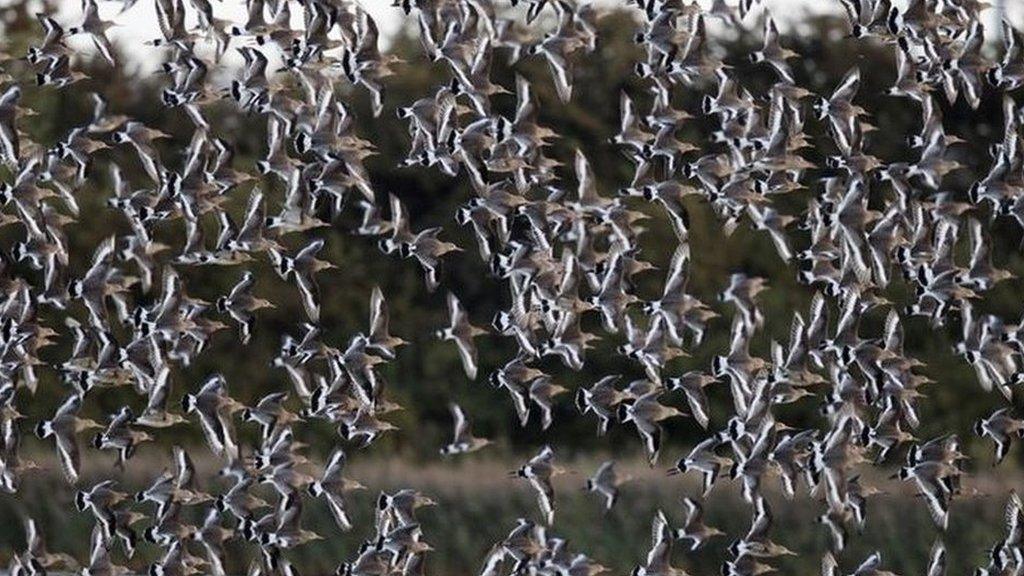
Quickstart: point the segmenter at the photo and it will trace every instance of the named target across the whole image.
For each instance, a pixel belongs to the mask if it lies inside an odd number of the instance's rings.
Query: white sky
[[[120,15],[121,1],[100,0],[101,17],[117,24],[108,33],[124,54],[128,54],[133,63],[141,67],[143,72],[152,72],[162,58],[161,49],[147,46],[143,42],[160,37],[153,0],[140,0],[127,12]],[[808,15],[842,11],[839,0],[762,0],[783,30],[795,27],[799,32],[799,25]],[[362,0],[358,3],[373,16],[378,25],[384,43],[406,23],[411,25],[413,16],[406,16],[399,8],[392,6],[392,0]],[[212,0],[216,18],[236,22],[244,22],[246,15],[244,0]],[[61,0],[61,10],[56,16],[63,25],[74,25],[80,14],[79,0]],[[1009,20],[1016,23],[1024,22],[1024,3],[1019,0],[1005,0]],[[987,12],[986,26],[989,31],[996,30],[997,11],[990,8]],[[623,0],[594,0],[600,7],[624,4]],[[72,41],[76,48],[91,49],[91,43],[85,39]],[[301,27],[301,11],[293,10],[294,27]],[[758,16],[748,16],[749,26],[755,29]],[[893,4],[902,9],[907,0],[893,0]],[[191,26],[195,20],[190,13],[187,23]],[[697,0],[703,5],[709,5],[712,0]],[[239,40],[234,39],[231,46],[236,46]],[[726,0],[734,5],[739,0]],[[1000,0],[988,0],[997,5]]]

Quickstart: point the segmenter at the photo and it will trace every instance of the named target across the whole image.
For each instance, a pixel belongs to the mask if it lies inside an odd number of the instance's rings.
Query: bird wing
[[[74,435],[74,431],[73,422],[67,427],[56,430],[55,439],[61,468],[64,473],[66,478],[73,484],[77,481],[80,467],[80,453],[77,441]]]
[[[338,448],[332,453],[328,463],[323,474],[323,479],[325,483],[337,482],[341,480],[343,472],[347,462],[347,456],[342,448]]]
[[[318,322],[320,315],[320,303],[321,299],[320,288],[313,277],[303,274],[296,274],[295,277],[297,286],[299,290],[303,306],[309,318],[312,322]]]
[[[848,71],[837,88],[833,93],[831,99],[833,101],[849,101],[853,99],[859,89],[860,79],[860,72],[859,67],[855,67]]]
[[[469,435],[469,428],[467,420],[463,411],[459,405],[452,403],[450,408],[454,421],[454,428],[453,443],[458,444],[467,440]]]
[[[529,481],[537,492],[537,500],[545,519],[545,522],[549,525],[553,523],[554,517],[554,490],[549,480],[536,477],[532,477]]]

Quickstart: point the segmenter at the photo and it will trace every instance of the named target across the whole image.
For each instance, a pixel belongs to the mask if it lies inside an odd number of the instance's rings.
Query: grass
[[[508,478],[508,471],[520,462],[484,455],[414,466],[400,459],[353,458],[348,474],[370,488],[353,494],[349,503],[356,529],[346,534],[337,529],[324,503],[306,500],[303,526],[324,535],[325,539],[286,553],[303,574],[329,574],[341,562],[352,557],[363,540],[372,536],[374,502],[379,491],[413,487],[434,498],[440,505],[419,510],[426,540],[436,549],[427,561],[428,573],[455,576],[476,574],[486,551],[509,531],[518,517],[541,519],[532,491],[524,481]],[[985,549],[1001,537],[1003,507],[1008,489],[1022,479],[1021,473],[977,475],[965,489],[977,493],[954,503],[949,532],[940,535],[910,486],[866,470],[864,482],[885,490],[869,502],[868,531],[862,534],[851,533],[850,544],[839,560],[845,571],[851,571],[869,552],[881,550],[887,568],[901,574],[924,573],[931,543],[940,536],[947,544],[950,574],[964,573],[985,562]],[[615,509],[604,515],[599,497],[581,490],[586,478],[603,459],[589,455],[562,463],[571,470],[556,481],[556,519],[550,533],[568,539],[573,550],[582,552],[619,574],[626,573],[647,554],[650,522],[655,511],[662,508],[676,525],[685,515],[679,500],[686,495],[697,495],[700,488],[697,476],[667,477],[662,466],[651,469],[639,461],[621,462],[620,472],[633,476]],[[48,468],[27,478],[18,495],[0,495],[0,562],[24,546],[20,518],[31,514],[41,525],[51,550],[67,551],[79,559],[87,560],[92,517],[73,508],[73,494],[50,470],[58,469],[46,454],[38,454],[38,460]],[[802,493],[792,502],[784,500],[775,479],[768,481],[768,497],[775,515],[774,539],[800,554],[775,563],[781,574],[815,574],[827,545],[825,531],[814,521],[823,510],[823,503]],[[716,574],[730,542],[747,532],[751,510],[741,501],[736,484],[726,478],[708,495],[705,521],[729,533],[696,555],[675,551],[676,563],[693,574]],[[135,491],[161,471],[154,455],[141,454],[118,481],[124,490]],[[229,571],[241,573],[256,552],[248,543],[234,542],[229,548]],[[160,551],[144,542],[129,566],[142,572]],[[217,463],[203,459],[198,465],[201,478],[208,478]],[[98,477],[102,462],[85,471],[85,486]],[[211,480],[202,486],[213,493],[225,486]],[[198,522],[199,510],[188,511]]]

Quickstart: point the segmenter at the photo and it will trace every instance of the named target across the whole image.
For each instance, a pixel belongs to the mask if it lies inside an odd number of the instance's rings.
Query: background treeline
[[[559,398],[554,427],[542,436],[536,423],[521,431],[506,393],[490,387],[485,376],[515,354],[512,342],[494,335],[481,339],[481,376],[475,384],[463,376],[454,346],[433,339],[433,332],[447,322],[443,292],[428,294],[415,263],[381,255],[374,239],[349,234],[359,216],[351,204],[335,224],[306,234],[326,239],[325,256],[340,267],[319,276],[324,292],[322,322],[327,342],[340,346],[367,325],[369,294],[379,284],[389,302],[393,332],[413,342],[382,370],[394,399],[406,408],[391,419],[404,430],[383,440],[411,453],[434,452],[449,432],[448,401],[457,400],[473,416],[477,430],[517,449],[571,437],[576,450],[635,442],[632,430],[617,430],[601,441],[593,437],[594,421],[574,415],[570,393]],[[467,251],[443,263],[444,286],[453,287],[478,325],[489,325],[494,312],[508,305],[508,297],[478,256],[470,228],[459,228],[452,219],[457,208],[473,196],[466,177],[448,178],[434,170],[401,166],[409,143],[407,127],[392,111],[434,91],[443,65],[424,62],[416,39],[405,33],[394,39],[390,50],[409,61],[387,84],[385,114],[374,120],[365,94],[339,85],[356,119],[356,133],[374,142],[377,153],[366,162],[378,193],[396,193],[408,207],[415,229],[444,225],[444,235]],[[563,186],[575,185],[570,162],[575,148],[583,149],[597,173],[603,195],[613,195],[628,183],[633,171],[609,139],[618,130],[619,92],[628,91],[642,111],[650,101],[648,89],[631,74],[637,54],[632,14],[616,11],[602,18],[599,49],[576,69],[577,88],[569,106],[558,103],[545,63],[529,56],[510,68],[502,57],[494,61],[494,79],[512,91],[516,72],[532,80],[542,123],[562,135],[550,155],[565,162]],[[715,302],[732,272],[767,277],[772,288],[762,296],[767,328],[752,352],[766,356],[770,338],[785,341],[793,311],[806,312],[813,290],[796,282],[796,271],[780,261],[766,234],[743,225],[728,238],[705,204],[692,197],[687,202],[693,258],[688,289],[724,315],[715,321],[704,344],[668,367],[667,374],[709,367],[711,358],[727,347],[731,310]],[[883,136],[869,139],[867,151],[887,162],[910,161],[915,153],[900,136],[920,130],[920,110],[906,101],[882,95],[896,74],[891,48],[845,39],[847,25],[837,18],[821,17],[800,24],[800,33],[787,36],[788,45],[804,56],[793,67],[799,85],[828,94],[848,69],[858,65],[864,73],[858,104],[866,108]],[[87,93],[97,90],[109,100],[112,113],[123,113],[174,135],[157,144],[164,164],[179,166],[193,127],[183,111],[159,106],[160,75],[134,75],[140,55],[121,55],[116,69],[99,62],[85,68],[91,77],[62,90],[27,88],[22,101],[39,114],[24,122],[24,130],[41,145],[50,146],[91,114]],[[269,366],[284,333],[297,334],[303,313],[293,287],[277,278],[268,262],[258,262],[256,293],[276,303],[277,309],[260,311],[253,341],[241,350],[231,329],[220,332],[194,364],[175,372],[175,397],[192,388],[213,371],[222,371],[243,403],[289,385],[284,371]],[[974,419],[996,405],[976,384],[972,369],[950,349],[957,323],[936,331],[922,318],[906,320],[907,351],[928,364],[921,371],[935,380],[923,404],[921,437],[953,430],[966,432]],[[1001,139],[1000,95],[987,89],[979,109],[972,112],[962,101],[943,109],[946,130],[968,141],[951,152],[966,168],[947,177],[948,192],[961,196],[988,167],[987,145]],[[97,168],[77,195],[86,218],[68,226],[73,273],[83,272],[94,248],[109,233],[127,226],[104,202],[111,192],[107,171]],[[236,147],[235,168],[250,171],[265,149],[264,123],[240,114],[227,102],[209,106],[213,134],[229,134]],[[639,276],[638,296],[657,299],[676,240],[658,208],[643,207],[653,218],[643,222],[642,256],[660,268]],[[585,369],[575,374],[549,358],[540,365],[571,390],[610,373],[642,378],[635,366],[608,352],[621,343],[623,335],[606,335],[588,356]],[[759,41],[759,26],[752,24],[748,35],[716,38],[724,57],[752,92],[764,94],[773,78],[766,66],[749,63],[747,56]],[[17,57],[42,34],[29,3],[18,3],[3,10],[6,52]],[[193,295],[212,301],[229,290],[242,272],[231,268],[179,266]],[[1021,273],[1020,229],[1007,217],[992,222],[996,265]],[[676,89],[677,105],[697,116],[679,137],[708,149],[712,126],[700,117],[700,97],[714,87],[710,82],[703,90]],[[1020,280],[999,283],[976,307],[1015,323],[1021,311]],[[808,118],[807,130],[815,147],[805,155],[819,166],[804,181],[830,175],[824,160],[831,151],[821,123]],[[43,370],[43,385],[27,412],[34,418],[66,392],[55,371]],[[95,155],[117,161],[133,186],[145,185],[139,163],[127,146],[114,146]],[[798,427],[817,417],[817,399],[807,399],[785,409],[782,418]],[[774,199],[781,212],[800,216],[814,190],[804,190]],[[698,429],[692,420],[669,421],[669,445],[695,439]],[[713,405],[712,425],[719,424],[729,399],[724,386],[709,388]],[[126,401],[118,390],[100,392],[90,408],[110,411]],[[158,226],[158,239],[180,246],[185,232],[179,221]],[[884,294],[896,306],[907,305],[905,286],[898,278]],[[243,211],[250,184],[230,192],[229,212]],[[67,355],[68,337],[44,352],[44,360],[58,363]],[[865,318],[864,333],[879,333],[885,308]],[[494,98],[499,113],[513,115],[516,98],[511,94]],[[274,203],[280,201],[281,184],[268,179],[258,182]],[[0,248],[8,253],[20,231],[0,229]],[[885,184],[875,183],[871,208],[887,192]],[[12,61],[7,72],[18,78],[30,70]],[[203,222],[209,241],[217,234],[215,218]],[[320,443],[329,450],[333,430],[323,429]],[[596,316],[587,318],[584,327],[601,333]],[[291,247],[306,243],[301,234],[286,239]],[[72,305],[72,314],[84,320],[84,308]]]

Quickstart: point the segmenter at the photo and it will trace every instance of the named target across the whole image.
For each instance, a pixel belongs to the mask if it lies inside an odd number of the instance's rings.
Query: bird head
[[[257,537],[256,532],[255,523],[250,519],[244,518],[239,521],[238,527],[242,535],[247,540],[252,541]]]
[[[645,185],[641,190],[642,196],[646,201],[650,202],[654,201],[657,193],[657,188],[653,185]]]
[[[686,458],[680,458],[677,462],[674,469],[679,473],[684,474],[689,471],[689,467]]]
[[[817,101],[813,104],[813,108],[819,120],[825,120],[828,114],[830,106],[829,100],[823,97],[819,97]]]
[[[501,372],[497,370],[491,373],[488,377],[488,381],[493,387],[497,388],[501,386]]]
[[[740,541],[736,540],[729,545],[728,550],[734,557],[739,556],[740,546]]]
[[[981,185],[979,181],[974,181],[971,185],[968,191],[968,197],[972,203],[976,204],[979,200],[980,187]]]
[[[728,362],[725,356],[717,355],[712,361],[712,373],[716,376],[721,377],[727,374],[728,368]]]
[[[738,417],[734,417],[729,420],[726,430],[727,437],[733,439],[738,439],[746,432],[744,424]]]
[[[998,87],[1002,84],[1003,78],[1003,72],[1001,66],[994,66],[985,72],[985,77],[988,82],[994,87]]]
[[[77,491],[75,497],[75,505],[77,510],[81,512],[85,510],[88,504],[87,499],[87,494],[83,491]]]
[[[866,447],[870,445],[872,436],[874,433],[873,429],[868,426],[863,426],[861,430],[860,437],[861,445]]]
[[[618,405],[616,413],[620,423],[624,423],[629,422],[632,418],[630,411],[631,403],[623,402]]]
[[[632,345],[628,343],[616,346],[616,352],[621,355],[633,359],[638,359],[641,355],[641,351]]]
[[[158,532],[156,526],[151,526],[146,528],[143,535],[146,541],[154,544],[158,542]]]
[[[576,391],[574,399],[574,403],[577,409],[580,413],[584,413],[588,410],[587,403],[587,393],[584,388],[580,387]]]
[[[278,259],[276,270],[279,276],[283,279],[287,279],[288,275],[294,270],[295,262],[291,257],[281,255]]]
[[[322,495],[325,491],[322,485],[318,480],[308,485],[307,490],[308,494],[313,497],[318,497]]]
[[[184,395],[181,401],[181,406],[183,410],[187,413],[192,413],[196,408],[197,404],[197,400],[194,394],[189,393]]]
[[[704,95],[701,100],[701,109],[702,113],[706,114],[710,114],[714,111],[715,101],[713,97],[709,95]]]
[[[492,321],[492,327],[494,327],[497,332],[504,333],[511,329],[513,325],[512,315],[507,311],[502,310],[496,313]]]
[[[903,17],[895,6],[891,7],[887,16],[886,23],[887,28],[890,33],[895,36],[899,36],[900,31],[903,27],[904,22]]]

